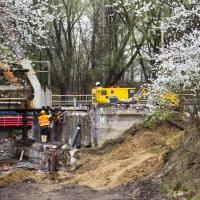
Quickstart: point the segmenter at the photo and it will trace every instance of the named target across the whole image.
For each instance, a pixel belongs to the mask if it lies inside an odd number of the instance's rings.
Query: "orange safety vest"
[[[42,115],[38,117],[39,125],[42,126],[48,126],[49,124],[49,115]]]

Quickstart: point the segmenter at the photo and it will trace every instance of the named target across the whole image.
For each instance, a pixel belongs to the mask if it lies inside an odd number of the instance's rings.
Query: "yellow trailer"
[[[134,97],[135,88],[103,88],[99,87],[97,88],[93,88],[92,91],[92,103],[95,104],[102,104],[113,103],[117,103],[121,102],[126,101]]]

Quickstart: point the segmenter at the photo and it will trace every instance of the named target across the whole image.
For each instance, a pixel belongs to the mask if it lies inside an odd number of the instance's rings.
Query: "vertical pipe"
[[[73,97],[73,104],[74,110],[77,106],[77,104],[76,97]]]
[[[75,131],[72,139],[70,144],[71,145],[69,146],[74,148],[76,144],[78,138],[81,133],[81,126],[82,125],[78,124]]]

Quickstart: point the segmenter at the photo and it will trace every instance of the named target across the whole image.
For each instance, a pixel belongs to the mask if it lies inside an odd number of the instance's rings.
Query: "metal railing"
[[[87,106],[91,106],[92,104],[92,95],[52,95],[52,106],[55,107],[76,107]],[[180,94],[182,95],[180,96],[184,98],[184,105],[193,105],[197,103],[197,98],[193,96],[195,95],[190,93],[189,93]],[[145,98],[143,98],[137,103],[142,104],[147,104],[147,99]]]
[[[72,106],[75,107],[86,106],[90,106],[92,102],[92,95],[52,95],[52,106],[55,107],[68,107]]]

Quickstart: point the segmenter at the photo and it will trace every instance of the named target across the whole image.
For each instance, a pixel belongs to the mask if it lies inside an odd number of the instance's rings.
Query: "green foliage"
[[[161,182],[160,185],[160,189],[161,193],[166,194],[167,194],[168,191],[164,182]]]
[[[149,128],[153,128],[155,127],[157,123],[166,121],[171,120],[177,120],[177,115],[176,117],[177,112],[176,111],[165,108],[158,108],[160,107],[156,108],[152,111],[150,115],[148,115],[144,123],[144,127]]]
[[[193,199],[192,197],[192,200],[200,200],[200,194],[196,195]]]

